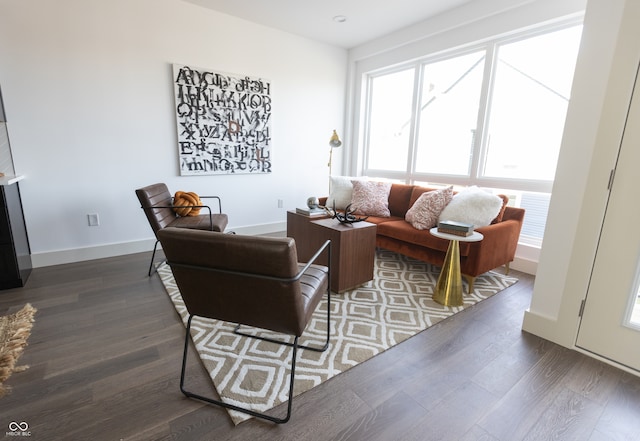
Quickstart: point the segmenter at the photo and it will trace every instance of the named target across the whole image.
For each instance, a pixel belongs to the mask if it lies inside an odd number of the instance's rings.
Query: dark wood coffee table
[[[331,289],[336,292],[342,292],[359,286],[373,279],[375,253],[376,225],[365,221],[347,225],[341,224],[335,219],[328,218],[320,219],[310,217],[299,214],[294,211],[287,211],[287,236],[295,239],[299,262],[307,262],[327,239],[332,241]],[[327,266],[327,255],[325,251],[316,262]]]

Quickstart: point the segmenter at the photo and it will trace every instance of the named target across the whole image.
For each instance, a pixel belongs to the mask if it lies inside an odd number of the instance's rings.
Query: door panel
[[[631,103],[605,217],[576,344],[577,346],[631,368],[640,371],[640,326],[631,324],[632,311],[636,301],[640,283],[640,172],[640,92],[636,81],[636,87]]]

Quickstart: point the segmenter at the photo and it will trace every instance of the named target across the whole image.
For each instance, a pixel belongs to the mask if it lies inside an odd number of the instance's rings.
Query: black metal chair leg
[[[154,268],[153,264],[154,262],[156,252],[158,243],[159,243],[159,240],[156,240],[153,251],[149,268],[148,273],[149,278],[152,274],[152,271]]]
[[[283,418],[279,418],[237,406],[207,397],[202,396],[188,391],[184,388],[185,377],[190,334],[190,329],[193,315],[190,315],[187,323],[182,365],[180,384],[180,390],[185,396],[230,409],[240,412],[248,414],[254,417],[264,419],[279,424],[285,423],[289,421],[291,415],[292,405],[292,399],[295,375],[295,369],[298,345],[298,337],[296,336],[293,344],[288,344],[293,347],[288,401],[287,408],[287,415]]]

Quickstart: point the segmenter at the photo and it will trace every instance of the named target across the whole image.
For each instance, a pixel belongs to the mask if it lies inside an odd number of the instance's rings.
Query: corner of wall
[[[514,261],[510,264],[510,268],[514,270],[520,271],[535,276],[537,272],[538,263],[537,261],[521,257],[516,255]]]
[[[574,347],[573,333],[558,332],[558,328],[560,324],[556,318],[549,317],[527,310],[524,315],[522,329],[524,331],[565,347],[570,348]]]

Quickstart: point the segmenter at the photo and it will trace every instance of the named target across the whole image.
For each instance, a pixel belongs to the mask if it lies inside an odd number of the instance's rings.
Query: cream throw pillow
[[[330,194],[327,199],[326,203],[326,207],[333,209],[335,204],[335,208],[339,210],[343,210],[351,203],[353,187],[352,181],[357,180],[366,180],[366,177],[330,176]]]
[[[444,221],[448,220],[473,224],[475,228],[489,225],[492,221],[499,213],[503,204],[503,200],[498,196],[490,193],[481,189],[476,186],[466,188],[453,196],[451,201],[440,214],[439,221]]]
[[[351,209],[357,213],[369,216],[390,217],[390,212],[388,206],[388,199],[392,183],[388,182],[364,181],[352,180],[353,188],[351,204]]]
[[[453,194],[453,186],[444,189],[429,191],[422,194],[407,212],[404,219],[415,228],[419,230],[424,230],[432,228],[436,226],[440,214],[447,205],[452,200]]]

